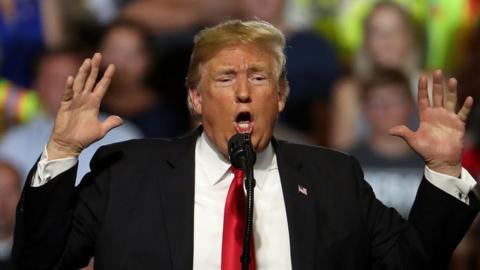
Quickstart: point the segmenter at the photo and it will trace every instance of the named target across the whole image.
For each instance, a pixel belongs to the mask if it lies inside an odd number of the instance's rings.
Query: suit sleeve
[[[363,174],[358,161],[354,160],[353,164],[355,173],[358,180],[358,196],[370,237],[371,249],[372,269],[447,269],[452,252],[460,241],[478,212],[478,198],[470,196],[470,206],[436,187],[423,177],[408,221],[402,219],[394,209],[385,207],[381,202],[376,199],[371,187],[363,178]]]
[[[89,259],[93,256],[96,236],[103,216],[108,199],[108,167],[103,165],[108,163],[108,156],[101,148],[92,159],[92,171],[85,176],[79,186],[75,187],[77,165],[58,175],[46,184],[39,187],[32,187],[29,182],[37,168],[33,167],[28,177],[17,208],[17,216],[12,257],[18,269],[77,269],[88,264]]]

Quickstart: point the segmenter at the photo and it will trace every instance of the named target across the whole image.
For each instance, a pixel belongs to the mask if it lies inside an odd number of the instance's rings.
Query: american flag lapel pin
[[[301,185],[296,186],[298,187],[298,192],[306,196],[308,195],[308,193],[307,188]]]

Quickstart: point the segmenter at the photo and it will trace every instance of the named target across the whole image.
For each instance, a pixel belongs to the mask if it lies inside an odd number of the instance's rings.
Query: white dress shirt
[[[231,165],[214,147],[203,132],[197,141],[195,152],[195,190],[194,213],[194,252],[193,269],[209,270],[221,268],[221,257],[224,205],[230,184],[234,178],[229,169]],[[276,158],[271,143],[263,152],[257,153],[257,159],[254,169],[254,176],[256,180],[254,204],[254,236],[256,263],[258,270],[274,269],[278,270],[291,269],[291,263],[288,225],[284,200]],[[437,187],[465,203],[469,204],[467,195],[477,183],[466,170],[462,168],[461,178],[457,178],[435,172],[425,166],[425,178]],[[41,186],[57,175],[74,166],[76,162],[76,158],[69,158],[48,161],[48,154],[45,149],[39,162],[37,171],[32,182],[32,186]]]
[[[194,252],[193,269],[218,270],[221,266],[222,240],[224,210],[227,193],[234,176],[229,169],[231,165],[213,146],[204,132],[197,141],[195,152],[195,194],[194,217]],[[256,266],[258,270],[274,269],[278,270],[291,269],[290,248],[288,226],[285,206],[275,153],[271,144],[262,152],[257,154],[257,159],[254,169],[254,176],[256,183],[254,194],[254,235]]]
[[[13,243],[13,236],[11,236],[5,239],[0,239],[0,261],[9,259],[11,255],[11,250]]]

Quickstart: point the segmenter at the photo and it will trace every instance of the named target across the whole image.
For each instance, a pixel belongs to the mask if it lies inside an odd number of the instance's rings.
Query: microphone
[[[235,167],[242,170],[247,174],[251,171],[256,160],[256,154],[251,143],[251,135],[247,133],[237,133],[230,138],[228,144],[228,151],[230,159],[231,164]]]
[[[230,138],[228,144],[228,151],[231,164],[244,172],[246,176],[245,185],[247,193],[246,210],[246,225],[244,229],[243,250],[240,259],[242,270],[248,270],[251,259],[250,254],[251,242],[253,231],[253,220],[254,198],[254,191],[255,181],[253,173],[253,166],[256,160],[256,154],[251,143],[251,135],[247,133],[237,133]]]

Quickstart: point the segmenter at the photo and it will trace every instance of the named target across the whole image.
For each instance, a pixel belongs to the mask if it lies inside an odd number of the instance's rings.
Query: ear
[[[280,90],[279,92],[278,90],[278,113],[280,113],[284,110],[286,102],[286,98],[285,91]]]
[[[200,115],[202,114],[202,98],[200,93],[197,88],[189,88],[189,95],[193,111],[197,114]]]

